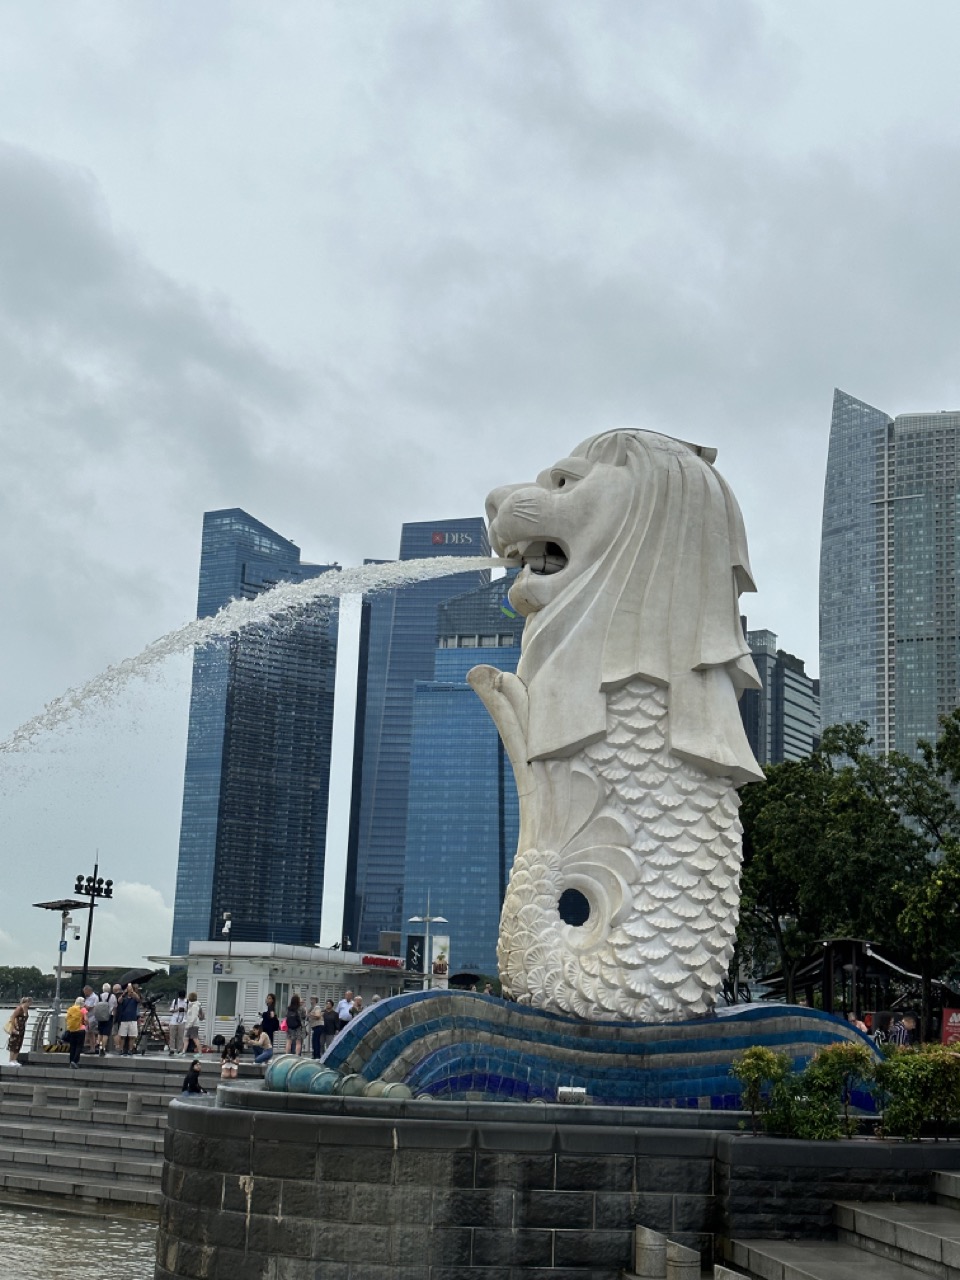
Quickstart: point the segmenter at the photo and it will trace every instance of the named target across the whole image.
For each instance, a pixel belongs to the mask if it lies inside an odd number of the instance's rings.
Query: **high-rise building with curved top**
[[[905,414],[894,417],[837,389],[834,398],[824,497],[820,568],[820,671],[822,724],[866,721],[877,750],[914,752],[918,738],[936,739],[939,715],[952,711],[958,704],[958,622],[957,611],[958,535],[958,447],[960,411]]]

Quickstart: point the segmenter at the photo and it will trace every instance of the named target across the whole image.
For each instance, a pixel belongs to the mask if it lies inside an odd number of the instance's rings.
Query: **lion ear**
[[[609,465],[622,466],[627,463],[627,443],[630,433],[626,431],[612,431],[595,438],[588,443],[591,460]]]

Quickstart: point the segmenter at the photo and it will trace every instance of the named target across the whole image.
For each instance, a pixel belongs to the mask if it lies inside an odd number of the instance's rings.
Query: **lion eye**
[[[575,484],[576,478],[568,473],[557,471],[551,472],[551,480],[554,487],[558,489]]]

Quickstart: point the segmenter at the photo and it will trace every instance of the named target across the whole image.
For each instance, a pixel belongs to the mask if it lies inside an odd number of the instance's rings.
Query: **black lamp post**
[[[74,891],[76,896],[88,897],[90,901],[82,971],[80,985],[81,991],[87,982],[93,913],[98,898],[112,898],[113,890],[113,881],[98,876],[98,862],[92,876],[85,876],[81,873],[77,875]]]

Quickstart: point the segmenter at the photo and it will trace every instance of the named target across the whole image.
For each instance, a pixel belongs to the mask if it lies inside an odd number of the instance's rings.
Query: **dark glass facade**
[[[314,604],[281,627],[249,628],[222,644],[197,651],[194,658],[172,946],[174,954],[185,954],[190,941],[220,937],[223,911],[232,912],[232,938],[237,941],[268,941],[310,946],[318,940],[323,885],[338,618],[336,602]],[[337,567],[301,563],[298,547],[240,509],[209,512],[204,515],[197,617],[210,616],[233,599],[254,597],[281,581],[302,581]]]
[[[939,715],[953,710],[958,699],[957,536],[958,471],[957,456],[960,412],[944,412],[890,416],[838,390],[835,394],[825,489],[820,582],[821,678],[823,724],[866,720],[878,750],[915,753],[917,738],[936,738]]]
[[[359,695],[363,703],[363,722],[355,740],[353,790],[345,893],[344,934],[358,950],[377,950],[381,933],[400,934],[403,904],[404,866],[414,690],[416,680],[432,680],[437,633],[437,608],[442,602],[489,581],[489,569],[472,570],[373,595],[362,605],[361,646],[367,660],[358,675]],[[481,517],[405,524],[401,533],[400,561],[451,555],[468,557],[490,555],[486,526]]]
[[[411,916],[425,913],[429,891],[432,914],[445,916],[449,923],[435,926],[435,932],[449,936],[451,973],[497,974],[496,947],[501,906],[517,845],[519,816],[516,787],[511,767],[494,724],[481,701],[466,682],[466,673],[479,663],[514,672],[519,659],[523,622],[506,600],[510,576],[452,600],[438,609],[438,644],[433,681],[417,681],[414,696],[404,884],[402,954],[406,954],[408,933],[422,934],[424,926],[408,923]]]
[[[810,755],[819,744],[821,731],[819,681],[806,675],[803,661],[777,647],[777,636],[768,630],[748,631],[744,630],[762,686],[759,690],[745,690],[740,699],[741,716],[749,743],[759,763],[765,765],[800,759]]]

